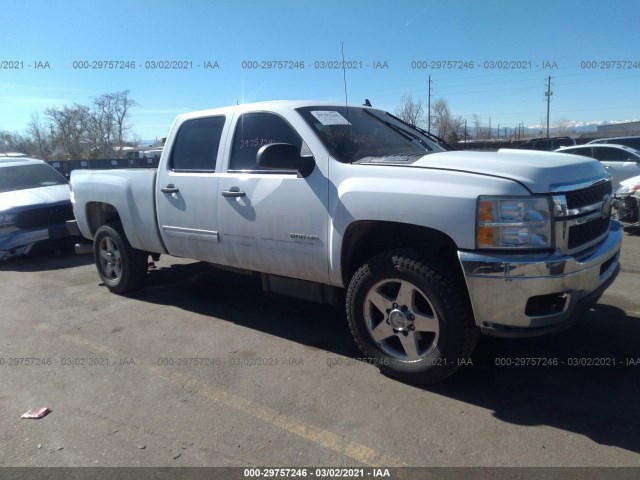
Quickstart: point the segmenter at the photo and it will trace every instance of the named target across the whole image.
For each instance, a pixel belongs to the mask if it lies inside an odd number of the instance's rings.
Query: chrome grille
[[[573,253],[591,246],[599,242],[606,236],[610,226],[612,191],[612,185],[610,181],[604,181],[596,185],[554,196],[554,213],[556,220],[556,242],[559,250],[565,253]]]

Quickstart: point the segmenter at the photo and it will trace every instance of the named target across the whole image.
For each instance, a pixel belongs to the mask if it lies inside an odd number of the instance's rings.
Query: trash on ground
[[[29,410],[20,416],[20,418],[27,419],[38,419],[42,418],[52,411],[49,408],[45,407],[44,408],[32,409]]]

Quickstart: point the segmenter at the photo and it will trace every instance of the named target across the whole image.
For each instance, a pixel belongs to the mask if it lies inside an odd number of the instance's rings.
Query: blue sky
[[[393,112],[404,93],[426,102],[428,75],[432,78],[432,99],[445,98],[454,114],[471,120],[476,113],[486,125],[491,117],[492,126],[537,125],[546,117],[546,77],[552,76],[551,124],[565,118],[579,123],[640,119],[640,30],[637,22],[640,6],[637,0],[602,1],[590,0],[489,1],[333,0],[297,1],[290,0],[182,1],[4,1],[0,39],[0,62],[11,62],[17,69],[0,68],[0,130],[24,132],[32,114],[39,113],[45,125],[44,109],[74,103],[86,104],[99,94],[127,89],[141,106],[132,111],[133,130],[145,140],[165,136],[175,115],[182,112],[243,102],[280,99],[344,100],[343,71],[316,62],[340,62],[343,42],[345,59],[358,68],[346,70],[348,101],[360,104],[367,97],[376,106]],[[73,61],[135,61],[135,69],[79,69]],[[269,61],[304,62],[304,68],[243,69],[243,61]],[[191,68],[180,70],[150,68],[153,61],[187,61]],[[522,69],[497,68],[498,62],[516,62]],[[49,68],[35,69],[36,62],[48,62]],[[207,61],[219,67],[204,69]]]

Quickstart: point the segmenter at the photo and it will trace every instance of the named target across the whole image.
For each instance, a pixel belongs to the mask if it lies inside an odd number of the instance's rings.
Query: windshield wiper
[[[388,112],[385,112],[387,115],[401,123],[410,127],[418,131],[425,136],[446,150],[457,150],[453,146],[440,137],[429,132],[415,125],[412,125],[406,122],[392,114]]]
[[[403,136],[407,139],[411,141],[416,141],[428,151],[432,151],[432,148],[417,135],[398,126],[386,120],[381,119],[376,115],[364,108],[364,112],[382,122]]]

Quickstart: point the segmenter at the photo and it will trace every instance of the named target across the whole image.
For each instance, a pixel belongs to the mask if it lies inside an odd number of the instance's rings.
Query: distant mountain
[[[550,126],[549,133],[550,136],[573,136],[597,132],[599,126],[633,122],[639,120],[611,121],[604,121],[583,122],[573,121],[566,122],[561,126]],[[546,125],[530,125],[521,129],[521,133],[525,138],[546,137]],[[468,127],[467,132],[468,138],[474,139],[476,136],[476,131],[474,127]],[[506,127],[506,135],[511,138],[518,128]],[[491,128],[491,138],[498,138],[498,132],[497,128]],[[505,128],[500,128],[499,137],[505,138]],[[480,130],[485,137],[487,134],[488,127],[481,127]]]

